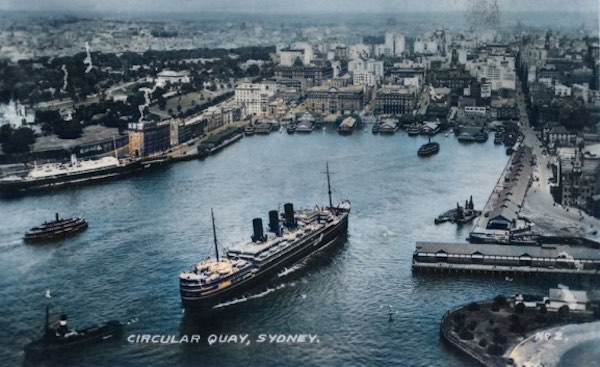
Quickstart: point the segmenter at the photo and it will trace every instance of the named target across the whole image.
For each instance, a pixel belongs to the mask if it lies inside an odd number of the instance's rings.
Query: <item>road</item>
[[[555,203],[550,191],[549,179],[553,177],[550,164],[555,157],[541,153],[544,149],[536,133],[530,125],[526,111],[524,97],[519,84],[517,88],[517,101],[520,113],[521,129],[524,135],[523,144],[530,146],[537,161],[533,171],[533,182],[526,195],[523,208],[520,215],[532,221],[536,225],[532,228],[535,233],[547,235],[551,234],[558,235],[583,236],[595,240],[600,240],[596,230],[600,227],[600,220],[591,216],[575,208],[567,208]]]

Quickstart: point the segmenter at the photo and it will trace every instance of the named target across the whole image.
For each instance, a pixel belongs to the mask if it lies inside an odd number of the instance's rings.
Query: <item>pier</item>
[[[600,253],[597,248],[554,244],[542,245],[471,244],[463,243],[417,242],[412,264],[413,271],[454,274],[469,273],[502,274],[557,274],[600,275]]]

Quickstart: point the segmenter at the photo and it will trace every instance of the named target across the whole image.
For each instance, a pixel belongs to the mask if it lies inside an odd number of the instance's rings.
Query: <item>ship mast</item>
[[[211,213],[213,230],[214,242],[216,255],[217,263],[219,260],[219,254],[217,241],[215,223],[213,210],[211,207]]]
[[[326,169],[327,177],[328,189],[329,203],[329,207],[332,208],[333,208],[332,199],[331,194],[332,194],[331,190],[330,179],[328,162],[326,162]]]
[[[118,161],[119,156],[118,158],[118,152],[116,144],[116,141],[114,135],[113,136],[113,144],[115,157]]]
[[[49,342],[50,329],[49,324],[49,305],[46,305],[45,325],[44,339],[47,341],[45,342]]]

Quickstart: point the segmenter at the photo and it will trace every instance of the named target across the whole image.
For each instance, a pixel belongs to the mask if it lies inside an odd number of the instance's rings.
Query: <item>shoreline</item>
[[[549,339],[544,341],[552,348],[551,339],[557,335],[556,331],[569,330],[560,335],[574,335],[580,330],[589,330],[590,337],[579,336],[569,340],[577,344],[568,345],[564,342],[562,349],[556,349],[546,357],[550,356],[558,363],[562,356],[572,348],[586,341],[600,339],[600,331],[594,327],[600,326],[600,321],[594,320],[591,312],[571,312],[568,317],[568,324],[564,325],[565,319],[556,311],[542,311],[538,308],[523,307],[523,312],[516,310],[514,299],[498,296],[493,300],[477,301],[448,311],[442,318],[440,325],[440,335],[443,340],[459,351],[487,367],[503,367],[507,365],[527,365],[531,358],[537,358],[535,342],[539,343],[540,335],[550,335]]]

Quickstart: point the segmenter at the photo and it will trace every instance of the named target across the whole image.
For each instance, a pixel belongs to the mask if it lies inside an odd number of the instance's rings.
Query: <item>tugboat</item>
[[[469,222],[481,214],[481,211],[474,209],[472,195],[469,200],[465,202],[464,208],[457,203],[456,208],[448,210],[434,219],[434,224],[440,224],[448,221],[454,223],[459,224],[463,224]]]
[[[431,138],[429,136],[429,142],[421,146],[418,150],[417,154],[420,156],[428,156],[439,153],[440,148],[439,143],[435,142],[431,142]]]
[[[115,320],[111,320],[100,326],[96,325],[84,329],[74,330],[68,328],[67,323],[68,318],[66,314],[60,315],[58,326],[52,330],[49,325],[49,308],[47,305],[46,310],[45,329],[43,337],[26,345],[24,350],[29,353],[51,352],[70,348],[90,343],[99,342],[118,336],[123,333],[123,324]]]
[[[53,240],[65,237],[76,233],[82,231],[88,227],[88,223],[83,218],[75,217],[65,219],[59,218],[59,214],[56,212],[54,221],[46,222],[39,226],[31,228],[24,236],[24,240],[28,242],[40,242]]]
[[[269,233],[263,233],[262,218],[253,218],[253,234],[249,242],[232,245],[224,256],[219,257],[219,251],[213,217],[212,215],[215,258],[209,258],[194,264],[190,270],[182,272],[179,277],[180,291],[182,303],[186,310],[199,311],[207,311],[222,304],[244,296],[247,292],[260,285],[265,285],[280,272],[290,268],[300,261],[328,248],[333,248],[343,243],[347,235],[348,219],[351,207],[347,200],[337,206],[333,206],[331,196],[331,188],[329,180],[329,170],[327,165],[329,205],[322,207],[316,206],[310,209],[294,210],[293,204],[285,203],[283,213],[273,210],[269,211]]]
[[[249,125],[244,128],[244,135],[247,136],[251,136],[255,134],[255,127],[251,125]]]

